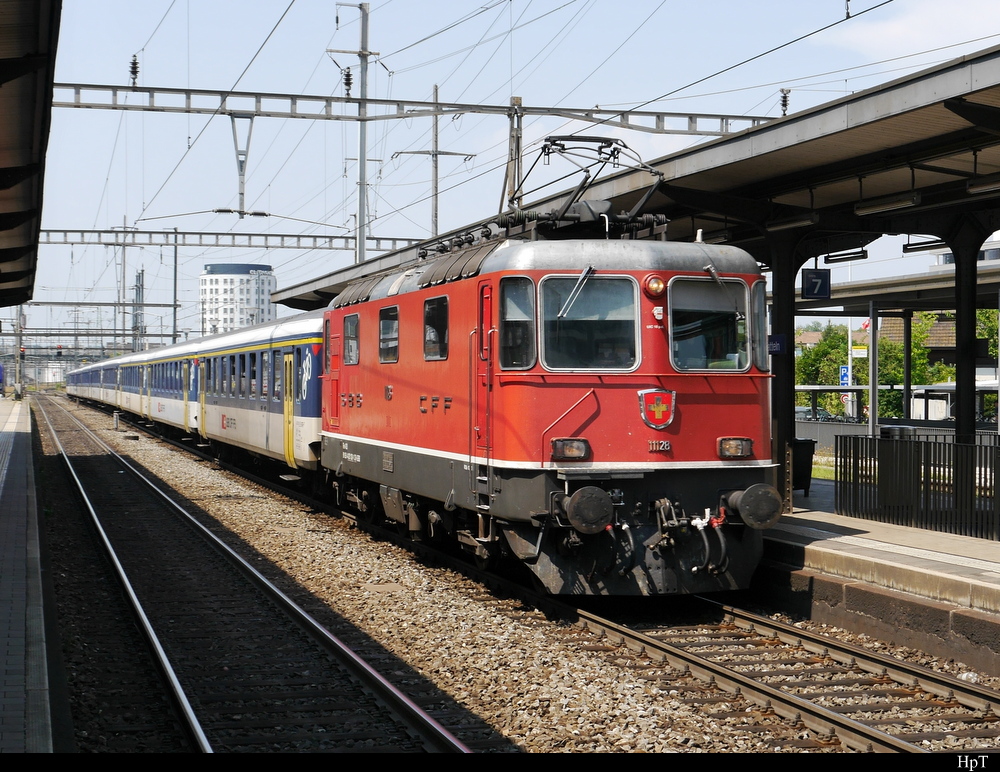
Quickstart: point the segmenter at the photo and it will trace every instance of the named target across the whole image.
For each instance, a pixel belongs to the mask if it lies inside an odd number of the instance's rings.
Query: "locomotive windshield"
[[[747,331],[747,287],[743,282],[706,279],[675,279],[670,285],[669,293],[671,350],[674,365],[677,370],[746,370],[749,362],[749,343]]]
[[[549,278],[541,283],[542,345],[543,364],[552,369],[633,369],[637,361],[637,286],[630,278],[590,277],[582,282],[579,277]]]

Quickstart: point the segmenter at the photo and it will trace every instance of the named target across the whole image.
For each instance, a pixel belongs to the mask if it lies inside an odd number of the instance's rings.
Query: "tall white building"
[[[215,264],[206,266],[200,277],[199,293],[201,312],[201,335],[227,332],[275,319],[276,313],[270,296],[276,289],[276,279],[270,265],[242,264]]]

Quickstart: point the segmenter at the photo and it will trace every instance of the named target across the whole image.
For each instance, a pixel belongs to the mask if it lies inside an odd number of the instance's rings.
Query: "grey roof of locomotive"
[[[582,240],[536,241],[509,240],[477,246],[421,261],[382,275],[364,278],[352,283],[331,305],[340,306],[371,300],[377,300],[477,275],[495,272],[543,270],[570,274],[590,266],[599,271],[681,271],[708,274],[706,267],[711,264],[719,274],[759,275],[760,271],[756,261],[747,253],[736,247],[685,242],[613,240]]]

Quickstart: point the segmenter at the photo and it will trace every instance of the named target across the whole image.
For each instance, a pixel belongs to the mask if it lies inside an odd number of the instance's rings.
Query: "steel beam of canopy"
[[[357,107],[362,98],[210,90],[55,83],[52,107],[163,112],[344,121],[376,121],[474,113],[511,116],[515,109],[510,105],[487,105],[364,98],[369,111],[362,119],[356,114],[335,111],[337,105]],[[517,109],[521,115],[559,117],[649,133],[708,136],[723,136],[771,121],[774,117],[716,114],[704,114],[592,108],[533,107],[520,105]]]
[[[211,247],[228,248],[321,250],[335,250],[354,251],[356,247],[355,238],[350,236],[333,236],[267,233],[261,234],[218,232],[193,232],[118,230],[58,230],[47,229],[40,231],[39,244],[126,246],[170,246],[207,248]],[[368,247],[376,251],[391,251],[419,244],[421,240],[408,238],[370,236],[365,240]]]

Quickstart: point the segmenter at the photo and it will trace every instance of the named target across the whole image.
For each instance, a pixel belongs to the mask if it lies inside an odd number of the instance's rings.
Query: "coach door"
[[[283,359],[284,386],[283,397],[283,419],[284,457],[289,467],[296,468],[294,454],[294,407],[295,401],[294,358],[292,353],[285,353]]]
[[[144,415],[147,419],[151,421],[151,397],[152,379],[151,366],[147,365],[142,367],[143,377],[141,391],[140,414]]]
[[[198,413],[197,417],[198,433],[202,438],[207,439],[206,404],[206,392],[208,363],[210,360],[202,358],[197,368],[198,390]]]
[[[183,402],[183,426],[186,432],[189,426],[190,414],[189,400],[190,398],[190,391],[192,384],[190,378],[190,362],[187,360],[183,360],[182,364],[181,379],[180,384]]]

